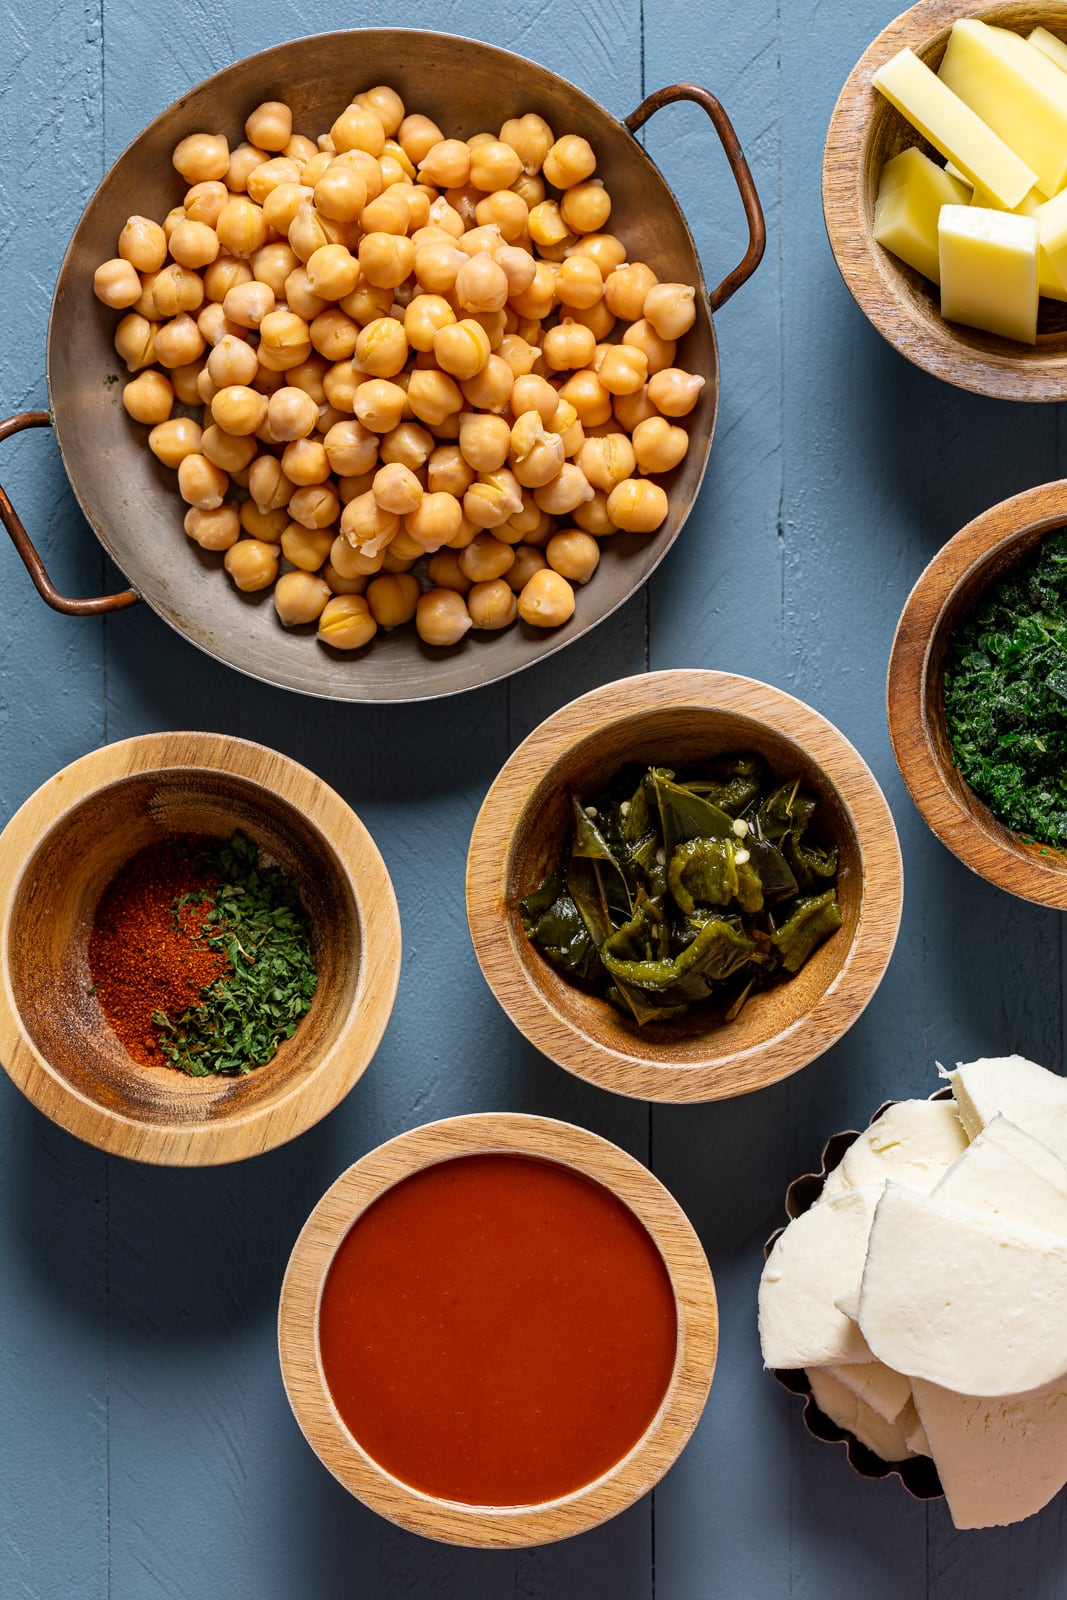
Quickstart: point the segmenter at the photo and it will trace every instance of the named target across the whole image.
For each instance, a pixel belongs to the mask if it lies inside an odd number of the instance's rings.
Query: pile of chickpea
[[[411,621],[427,645],[454,646],[470,628],[500,630],[518,617],[538,628],[557,627],[575,612],[574,585],[587,583],[599,563],[599,541],[619,529],[653,533],[668,515],[667,494],[652,478],[677,466],[689,447],[684,419],[696,405],[705,379],[675,366],[676,342],[695,322],[694,288],[658,280],[606,227],[613,207],[589,143],[531,113],[467,140],[448,138],[428,116],[408,113],[394,90],[380,85],[358,94],[317,142],[294,132],[291,110],[279,101],[259,105],[245,122],[246,142],[231,150],[224,136],[199,132],[180,141],[172,158],[189,191],[162,223],[132,215],[93,281],[98,299],[121,312],[114,345],[132,375],[122,393],[128,415],[149,427],[148,446],[177,476],[187,534],[205,549],[223,552],[225,568],[241,591],[269,588],[283,625],[318,624],[318,638],[338,650],[359,650],[376,632]]]

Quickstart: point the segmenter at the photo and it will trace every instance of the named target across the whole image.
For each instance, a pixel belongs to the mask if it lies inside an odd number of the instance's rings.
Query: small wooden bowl
[[[934,71],[940,63],[953,21],[970,16],[1023,33],[1041,25],[1067,41],[1067,2],[1047,0],[1042,4],[989,4],[987,0],[920,0],[879,34],[847,78],[831,118],[823,156],[822,183],[824,215],[831,248],[848,289],[870,322],[902,355],[926,371],[961,388],[992,397],[1031,401],[1058,401],[1067,397],[1067,315],[1063,306],[1042,300],[1037,345],[1031,347],[942,320],[937,287],[877,243],[873,235],[874,206],[883,163],[912,144],[941,159],[871,83],[873,73],[904,47],[912,48]]]
[[[312,773],[278,753],[247,741],[201,733],[164,733],[129,739],[94,751],[59,772],[27,800],[0,835],[0,1057],[11,1079],[46,1116],[98,1148],[145,1162],[193,1167],[237,1160],[283,1144],[318,1121],[345,1096],[372,1058],[390,1015],[400,971],[400,936],[397,906],[387,871],[368,832],[341,798]],[[143,1066],[128,1056],[91,991],[87,943],[100,894],[132,854],[159,839],[187,832],[228,837],[236,828],[260,845],[265,854],[300,879],[302,899],[312,921],[318,985],[311,1009],[271,1062],[243,1077],[190,1078],[170,1066]]]
[[[334,1183],[313,1210],[294,1247],[282,1287],[279,1315],[279,1349],[283,1381],[299,1426],[324,1465],[352,1493],[372,1509],[408,1530],[448,1543],[497,1548],[539,1545],[586,1531],[626,1509],[657,1483],[680,1453],[700,1418],[714,1373],[719,1321],[713,1282],[700,1242],[679,1204],[646,1168],[616,1146],[579,1127],[542,1117],[491,1112],[438,1121],[402,1134],[363,1157]],[[433,1497],[407,1485],[380,1466],[360,1445],[341,1420],[327,1386],[319,1351],[318,1320],[323,1286],[337,1248],[364,1210],[397,1182],[438,1163],[465,1156],[491,1153],[523,1156],[563,1166],[606,1188],[634,1214],[657,1246],[673,1287],[678,1333],[673,1373],[658,1411],[642,1437],[613,1468],[575,1492],[540,1504],[502,1507],[469,1504]]]
[[[1067,854],[1050,846],[1027,842],[1004,826],[966,784],[953,763],[944,712],[944,668],[952,631],[973,609],[985,588],[1030,554],[1046,533],[1067,523],[1067,479],[1029,489],[994,506],[963,528],[938,552],[917,581],[903,609],[892,644],[887,681],[887,713],[890,738],[899,769],[915,803],[931,830],[966,866],[991,883],[1023,899],[1059,909],[1067,909]]]
[[[785,692],[747,678],[712,671],[667,671],[621,680],[584,695],[546,720],[512,755],[489,790],[473,829],[467,868],[467,911],[475,951],[489,985],[517,1027],[536,1047],[568,1071],[618,1093],[659,1101],[704,1101],[737,1096],[780,1080],[810,1063],[853,1025],[878,986],[894,947],[902,906],[902,866],[893,818],[874,777],[855,749],[826,719]],[[527,940],[518,905],[556,865],[570,826],[571,795],[594,794],[629,760],[684,768],[732,751],[756,751],[780,782],[798,775],[818,800],[823,824],[839,851],[838,898],[845,925],[818,949],[795,977],[751,998],[734,1022],[714,1024],[696,1017],[638,1028],[603,1000],[570,984]]]

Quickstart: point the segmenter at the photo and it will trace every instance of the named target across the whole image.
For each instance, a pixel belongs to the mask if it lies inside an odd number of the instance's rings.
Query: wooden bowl
[[[548,1543],[590,1529],[627,1508],[655,1485],[680,1453],[702,1414],[716,1362],[718,1323],[714,1285],[700,1242],[677,1202],[648,1170],[622,1150],[584,1129],[547,1118],[492,1112],[440,1121],[406,1132],[365,1156],[338,1179],[315,1207],[294,1247],[282,1288],[279,1317],[279,1348],[283,1379],[297,1422],[321,1461],[347,1489],[372,1509],[409,1530],[449,1543],[486,1547],[515,1547]],[[678,1326],[674,1367],[659,1409],[633,1448],[603,1475],[564,1497],[532,1505],[492,1506],[440,1499],[412,1488],[374,1461],[342,1422],[326,1382],[319,1350],[319,1312],[324,1282],[338,1247],[359,1217],[386,1191],[402,1179],[458,1157],[493,1153],[524,1157],[561,1166],[605,1188],[634,1214],[656,1246],[670,1278]]]
[[[827,1049],[857,1019],[878,986],[895,944],[902,904],[902,869],[895,827],[883,794],[859,754],[827,720],[792,696],[754,680],[711,671],[667,671],[620,680],[585,695],[548,718],[512,755],[489,790],[473,829],[467,867],[467,910],[475,951],[489,985],[518,1028],[537,1048],[566,1069],[617,1093],[661,1101],[703,1101],[732,1097],[771,1084],[797,1071]],[[734,1022],[715,1024],[694,1017],[638,1028],[601,999],[574,987],[531,945],[522,927],[519,903],[555,865],[570,828],[571,794],[595,793],[628,760],[685,767],[731,751],[757,751],[781,782],[798,775],[818,800],[824,824],[839,853],[838,897],[844,923],[792,979],[751,998]]]
[[[0,835],[0,1058],[12,1081],[53,1121],[100,1149],[147,1162],[190,1167],[237,1160],[278,1146],[314,1124],[345,1096],[374,1054],[391,1012],[400,966],[399,918],[390,879],[372,839],[343,800],[311,772],[270,749],[237,739],[201,733],[163,733],[134,738],[95,750],[59,772],[27,800]],[[100,893],[133,854],[160,838],[188,832],[228,837],[237,828],[300,881],[303,902],[312,922],[318,983],[311,1009],[269,1064],[241,1077],[190,1078],[170,1066],[143,1066],[128,1056],[91,991],[87,942]]]
[[[940,160],[903,116],[870,84],[875,71],[906,46],[937,70],[954,20],[972,16],[1025,34],[1040,24],[1067,41],[1067,2],[1048,0],[1043,4],[990,4],[983,0],[920,0],[879,34],[847,78],[832,115],[825,146],[822,171],[823,208],[829,240],[844,281],[862,311],[891,345],[920,368],[961,388],[997,398],[1053,402],[1067,397],[1067,316],[1063,307],[1043,299],[1036,346],[1030,347],[941,319],[937,287],[877,243],[873,236],[873,214],[881,169],[887,160],[913,144]]]
[[[1050,846],[1025,841],[1002,824],[968,786],[953,764],[944,711],[944,667],[952,631],[973,609],[985,588],[1030,554],[1046,533],[1067,523],[1067,479],[1033,488],[999,503],[969,523],[938,552],[917,581],[903,609],[892,644],[887,683],[887,714],[891,741],[899,769],[919,811],[938,838],[975,873],[1020,898],[1059,909],[1067,909],[1067,854]]]

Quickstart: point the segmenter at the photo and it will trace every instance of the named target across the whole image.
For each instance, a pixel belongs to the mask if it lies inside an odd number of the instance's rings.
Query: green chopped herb
[[[975,608],[950,636],[944,679],[945,717],[954,763],[969,786],[1003,824],[1030,840],[1067,848],[1067,528],[1046,535],[1035,554],[988,588]]]
[[[758,755],[720,756],[702,775],[681,779],[665,768],[628,768],[589,805],[572,796],[573,831],[556,870],[520,903],[524,927],[533,944],[572,981],[594,989],[640,1024],[671,1021],[701,1003],[732,1021],[752,993],[791,976],[842,923],[834,886],[837,851],[809,836],[817,804],[796,779],[777,786]]]
[[[283,1039],[290,1037],[310,1007],[317,980],[312,948],[310,923],[300,904],[298,882],[279,867],[260,865],[258,847],[238,832],[228,842],[214,841],[207,845],[198,864],[218,885],[182,896],[173,909],[176,922],[183,906],[209,904],[196,944],[223,954],[231,969],[202,990],[199,1003],[174,1019],[159,1011],[154,1016],[161,1049],[171,1063],[192,1076],[244,1074],[271,1061]]]

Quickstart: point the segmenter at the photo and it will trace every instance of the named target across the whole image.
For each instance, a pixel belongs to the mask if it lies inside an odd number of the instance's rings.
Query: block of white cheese
[[[875,1357],[897,1371],[967,1395],[1006,1396],[1038,1389],[1067,1373],[1067,1238],[966,1208],[890,1181],[878,1203],[870,1234],[859,1305],[859,1327]]]
[[[1038,225],[1033,217],[974,206],[943,205],[939,215],[939,256],[942,317],[949,320],[1024,343],[1035,344],[1038,306]]]
[[[1062,1161],[1067,1163],[1067,1079],[1019,1055],[1004,1058],[983,1058],[970,1063],[960,1063],[954,1071],[942,1074],[951,1083],[961,1121],[971,1139],[999,1113],[1046,1145]]]
[[[855,1395],[887,1422],[895,1423],[911,1399],[910,1380],[879,1362],[848,1364],[822,1369]]]
[[[896,1102],[871,1124],[848,1149],[837,1168],[829,1174],[823,1192],[828,1197],[855,1186],[883,1182],[889,1177],[928,1193],[967,1146],[967,1138],[954,1102],[915,1099]]]
[[[995,1399],[958,1394],[918,1378],[914,1384],[915,1406],[938,1471],[952,1518],[957,1529],[1000,1526],[1019,1521],[1043,1508],[1067,1482],[1067,1387],[1060,1381],[1032,1394]]]
[[[1027,42],[1042,53],[1045,57],[1067,73],[1067,44],[1043,27],[1037,27],[1028,36]]]
[[[972,17],[954,22],[937,77],[1036,173],[1038,186],[1048,195],[1057,194],[1067,180],[1067,81],[1049,60],[1011,30],[993,26]]]
[[[906,1414],[899,1415],[893,1422],[888,1422],[827,1369],[814,1368],[808,1374],[813,1396],[818,1407],[831,1421],[850,1432],[863,1444],[884,1460],[891,1462],[905,1459],[913,1453],[907,1443],[907,1433],[916,1420],[909,1392]]]
[[[1067,1238],[1067,1192],[1062,1181],[1067,1170],[1045,1146],[998,1115],[992,1120],[951,1167],[933,1191],[936,1197],[1012,1222],[1020,1222]],[[1049,1164],[1054,1168],[1051,1179],[1040,1169]]]
[[[1037,182],[1037,174],[910,50],[905,48],[875,72],[871,82],[938,151],[966,176],[969,181],[986,189],[1005,207],[1011,210]]]
[[[759,1327],[764,1364],[770,1369],[793,1369],[872,1360],[871,1354],[855,1323],[838,1311],[833,1301],[862,1275],[870,1229],[880,1190],[860,1187],[814,1205],[788,1225],[775,1244],[763,1268],[758,1295]]]
[[[912,1406],[912,1414],[913,1420],[906,1433],[906,1442],[910,1451],[914,1454],[930,1457],[932,1453],[930,1445],[913,1399]]]
[[[1056,278],[1062,287],[1067,287],[1067,189],[1040,205],[1033,213],[1038,225],[1039,245],[1046,256]]]
[[[939,282],[938,239],[938,217],[942,204],[968,204],[970,187],[957,181],[916,147],[902,150],[882,167],[874,212],[873,234],[876,240],[900,259],[935,283]]]

